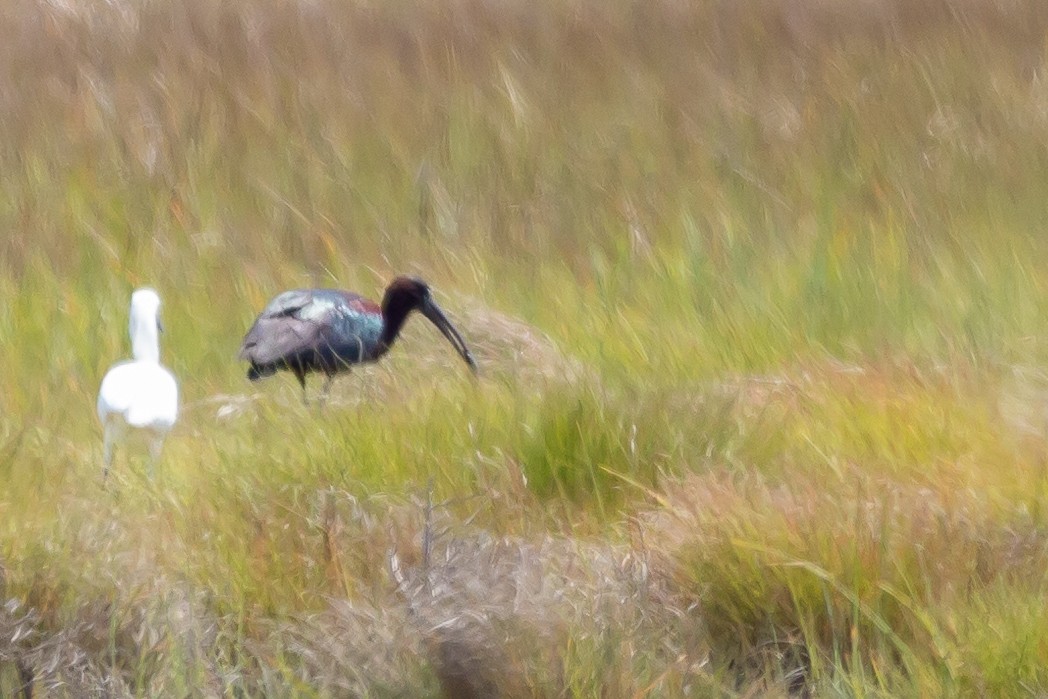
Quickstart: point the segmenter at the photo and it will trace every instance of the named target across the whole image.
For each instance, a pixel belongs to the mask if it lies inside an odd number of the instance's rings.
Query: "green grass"
[[[1022,696],[1048,693],[1043,601],[1048,589],[1048,244],[1048,94],[1044,82],[1048,10],[1033,0],[1001,4],[956,0],[818,2],[416,2],[380,3],[171,0],[126,5],[90,0],[69,7],[18,0],[0,15],[0,321],[6,379],[0,393],[0,694],[13,694],[28,669],[40,696],[755,696]],[[433,328],[416,319],[383,362],[338,379],[327,406],[304,406],[290,377],[249,384],[235,352],[254,315],[278,290],[305,285],[339,286],[376,297],[394,273],[423,275],[478,357],[482,375],[475,382]],[[102,486],[95,392],[108,365],[125,354],[129,291],[153,284],[164,299],[162,357],[181,380],[183,410],[153,482],[133,452]]]

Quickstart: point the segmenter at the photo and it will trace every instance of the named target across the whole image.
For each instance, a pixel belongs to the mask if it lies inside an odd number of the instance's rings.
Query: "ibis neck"
[[[413,309],[412,305],[396,294],[387,294],[382,303],[383,328],[380,339],[381,345],[387,348],[393,345],[399,335],[407,317]]]

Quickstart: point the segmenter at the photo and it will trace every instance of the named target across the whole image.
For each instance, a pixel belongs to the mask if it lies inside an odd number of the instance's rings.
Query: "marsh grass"
[[[179,0],[138,3],[11,1],[0,12],[0,319],[6,381],[0,393],[0,598],[0,693],[13,696],[27,681],[43,696],[1017,696],[1048,692],[1045,622],[1048,309],[1046,6],[1033,0],[656,2],[314,2]],[[422,274],[475,351],[482,370],[474,381],[431,327],[413,320],[389,357],[338,380],[326,407],[306,406],[287,376],[249,385],[233,357],[256,311],[279,289],[309,285],[346,287],[376,298],[391,275]],[[126,354],[127,294],[147,282],[164,298],[163,359],[181,379],[184,410],[153,481],[136,453],[124,454],[104,487],[93,398],[107,365]]]

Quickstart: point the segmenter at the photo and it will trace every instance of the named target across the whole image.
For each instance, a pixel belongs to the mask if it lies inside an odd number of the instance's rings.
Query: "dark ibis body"
[[[308,373],[321,372],[326,375],[325,394],[335,375],[360,363],[376,361],[388,351],[398,336],[408,315],[416,309],[437,326],[475,374],[477,367],[463,339],[432,298],[428,285],[420,279],[401,276],[394,279],[386,289],[381,306],[352,292],[332,289],[307,289],[286,291],[273,299],[259,315],[245,337],[239,352],[239,358],[251,362],[247,377],[253,381],[271,375],[280,370],[289,370],[296,376],[305,393],[305,380]]]

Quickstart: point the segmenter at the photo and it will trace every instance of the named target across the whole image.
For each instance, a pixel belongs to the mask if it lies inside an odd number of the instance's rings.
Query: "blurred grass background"
[[[8,1],[0,11],[0,324],[7,380],[0,392],[0,548],[5,606],[0,614],[0,690],[11,695],[27,677],[42,696],[1027,696],[1047,693],[1048,449],[1048,6],[1037,0],[723,0],[409,1],[264,0]],[[477,354],[484,376],[474,384],[434,330],[416,320],[387,359],[339,380],[325,409],[305,409],[291,379],[249,384],[234,357],[241,337],[268,297],[296,285],[340,286],[376,298],[396,272],[423,275]],[[94,395],[107,365],[125,355],[128,293],[139,284],[155,285],[164,300],[163,359],[181,379],[184,408],[154,483],[131,457],[102,488]]]

